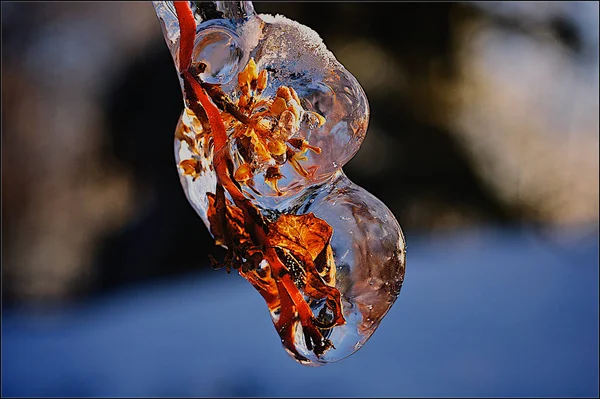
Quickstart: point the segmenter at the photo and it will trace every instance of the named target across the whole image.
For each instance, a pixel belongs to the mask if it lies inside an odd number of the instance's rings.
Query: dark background
[[[282,14],[312,28],[363,86],[371,104],[370,127],[362,148],[344,169],[349,177],[388,204],[403,228],[409,244],[406,285],[399,299],[405,311],[427,310],[423,295],[456,297],[456,291],[491,290],[499,302],[524,301],[529,304],[498,312],[513,329],[540,328],[547,340],[538,336],[511,346],[523,354],[535,339],[560,346],[574,339],[582,341],[575,373],[562,386],[547,384],[562,367],[519,382],[508,374],[496,380],[486,375],[454,386],[440,382],[437,390],[418,375],[404,391],[387,380],[382,391],[360,391],[369,394],[395,395],[530,394],[597,395],[597,328],[598,287],[589,280],[597,276],[598,190],[598,3],[287,3],[254,2],[257,13]],[[115,313],[125,319],[153,313],[153,305],[182,318],[192,302],[216,313],[209,329],[217,334],[229,323],[227,296],[246,295],[235,311],[265,316],[244,321],[274,335],[263,304],[239,277],[210,269],[207,255],[223,256],[183,195],[173,160],[173,131],[183,105],[175,69],[150,3],[2,3],[2,306],[7,313],[12,352],[4,360],[4,387],[13,395],[66,395],[70,389],[80,395],[239,395],[284,394],[288,391],[261,391],[269,382],[259,382],[238,392],[212,379],[215,389],[171,390],[173,378],[155,386],[143,378],[135,384],[107,378],[125,347],[109,345],[115,355],[102,366],[89,367],[109,335],[78,339],[95,323],[100,330],[113,328]],[[465,319],[448,334],[441,331],[435,339],[443,348],[452,347],[451,337],[480,324],[493,327],[473,301],[439,314],[439,320]],[[556,310],[554,293],[542,291],[535,281],[551,271],[580,296],[565,296],[565,311]],[[165,340],[177,339],[167,333],[172,323],[165,320],[142,330],[143,320],[122,329],[122,336],[147,333],[149,342],[162,330]],[[80,354],[56,368],[72,370],[55,379],[43,359],[76,352]],[[44,336],[31,325],[68,310],[73,312]],[[142,349],[129,357],[128,370],[166,361],[159,355],[152,361]],[[277,362],[288,364],[275,336],[268,336],[260,353],[278,353]],[[414,345],[412,355],[440,364],[453,356],[442,350],[425,355]],[[555,314],[575,317],[561,336],[549,321]],[[494,329],[494,340],[472,343],[481,354],[506,339]],[[253,362],[223,348],[235,370]],[[505,290],[494,291],[502,269],[514,277]],[[173,355],[171,371],[200,366]],[[575,367],[560,355],[543,352],[534,363],[557,356],[565,367]],[[183,349],[197,344],[189,331],[178,339]],[[411,271],[418,264],[432,274],[416,274],[412,292]],[[539,316],[530,315],[536,300],[549,311]],[[143,301],[157,295],[174,307]],[[15,362],[25,356],[41,360],[34,364]],[[402,367],[381,353],[383,365]],[[501,364],[514,369],[514,356]],[[514,255],[504,263],[498,259],[508,252]],[[391,312],[401,326],[406,319]],[[60,342],[72,335],[74,344]],[[447,366],[439,372],[450,379]],[[387,331],[393,341],[392,320]],[[584,274],[569,275],[571,268]]]

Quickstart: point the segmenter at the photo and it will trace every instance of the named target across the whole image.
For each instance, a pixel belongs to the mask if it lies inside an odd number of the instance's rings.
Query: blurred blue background
[[[372,107],[369,129],[362,148],[344,169],[349,177],[386,203],[402,225],[408,242],[406,279],[400,297],[371,339],[355,354],[340,362],[313,369],[298,365],[284,352],[261,296],[240,276],[210,269],[207,255],[224,256],[188,203],[179,184],[173,156],[173,132],[182,104],[176,73],[150,2],[2,2],[2,396],[215,396],[598,397],[598,151],[598,2],[342,3],[259,2],[254,5],[258,13],[282,14],[314,29],[364,88]]]
[[[572,234],[550,243],[525,231],[509,230],[483,230],[433,239],[409,238],[407,280],[398,301],[363,348],[345,360],[314,369],[294,363],[282,349],[262,299],[240,276],[217,273],[211,276],[193,274],[161,283],[137,285],[89,303],[33,316],[16,310],[3,313],[2,353],[3,396],[188,396],[401,397],[508,397],[595,397],[598,393],[598,234],[578,238],[578,242],[569,242]]]

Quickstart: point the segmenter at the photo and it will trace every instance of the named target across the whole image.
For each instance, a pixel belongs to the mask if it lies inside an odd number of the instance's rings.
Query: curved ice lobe
[[[355,77],[340,64],[335,57],[326,47],[319,35],[309,28],[282,16],[273,16],[262,14],[258,16],[264,21],[261,40],[251,54],[259,68],[269,71],[269,85],[263,95],[273,95],[278,87],[284,84],[294,89],[302,101],[301,106],[308,111],[313,111],[325,118],[326,122],[323,126],[315,127],[309,123],[301,125],[296,137],[305,139],[322,150],[320,154],[309,152],[305,164],[307,170],[312,168],[316,171],[308,177],[297,176],[291,171],[282,171],[287,179],[282,182],[283,191],[293,195],[299,188],[322,181],[330,176],[350,160],[358,150],[364,138],[368,126],[369,108],[365,93]],[[266,189],[263,194],[269,196],[274,195]]]
[[[300,197],[282,205],[278,211],[284,214],[302,214],[311,213],[327,222],[333,229],[331,244],[336,266],[336,287],[341,293],[346,324],[333,328],[328,338],[335,344],[335,350],[327,351],[323,357],[310,356],[305,347],[301,349],[301,353],[317,363],[326,363],[340,360],[352,354],[362,347],[375,331],[398,297],[404,280],[406,262],[405,239],[401,229],[392,212],[377,198],[351,181],[340,171],[334,176],[332,181],[309,188]],[[321,304],[317,302],[311,305],[317,314]]]

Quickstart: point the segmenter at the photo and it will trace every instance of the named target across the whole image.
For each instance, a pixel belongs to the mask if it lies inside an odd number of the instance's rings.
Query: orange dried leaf
[[[250,80],[248,76],[248,73],[246,69],[244,70],[238,74],[238,84],[240,87],[241,88],[245,86],[247,87],[248,84]]]
[[[268,79],[268,75],[266,70],[262,70],[259,74],[257,84],[257,91],[260,93],[266,88]]]
[[[313,262],[329,243],[334,230],[325,220],[316,217],[312,212],[304,215],[281,215],[274,224],[270,226],[269,235],[270,244],[282,248],[287,249],[298,256],[308,258]]]
[[[253,58],[250,58],[250,59],[246,67],[247,75],[248,73],[248,78],[250,81],[257,80],[258,78],[258,71],[257,66]]]
[[[199,172],[200,165],[199,164],[198,160],[194,159],[188,159],[180,162],[179,166],[183,169],[183,174],[188,175],[195,177]]]
[[[252,169],[251,168],[249,164],[245,163],[244,163],[237,169],[234,175],[235,180],[239,182],[245,182],[253,177]]]
[[[276,97],[279,97],[285,100],[287,104],[289,102],[293,99],[293,98],[291,93],[288,87],[284,86],[280,86],[277,91],[276,93]]]
[[[287,109],[287,105],[284,99],[280,97],[276,97],[271,106],[270,110],[274,116],[278,116],[282,114],[281,113]]]

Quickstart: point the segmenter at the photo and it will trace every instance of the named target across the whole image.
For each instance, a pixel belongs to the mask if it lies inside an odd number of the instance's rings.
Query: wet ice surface
[[[344,361],[317,369],[305,368],[291,361],[273,341],[278,339],[261,299],[247,282],[237,276],[220,273],[189,276],[161,284],[138,286],[90,304],[81,305],[58,316],[28,316],[15,310],[3,312],[2,334],[2,395],[7,396],[322,396],[493,396],[598,396],[598,234],[580,238],[568,234],[558,241],[545,241],[528,232],[491,230],[457,233],[450,238],[422,239],[414,236],[409,245],[409,284],[403,288],[402,300],[395,305],[364,349]]]
[[[316,365],[341,360],[354,353],[370,338],[399,295],[405,272],[404,235],[392,212],[378,199],[349,180],[340,170],[359,149],[367,130],[369,111],[367,98],[359,83],[325,46],[318,34],[309,28],[282,16],[256,15],[250,6],[228,18],[202,19],[194,3],[197,25],[191,64],[203,66],[193,71],[204,82],[218,86],[231,108],[224,106],[213,98],[221,113],[228,140],[227,146],[234,176],[248,199],[275,223],[281,215],[315,215],[333,228],[331,243],[334,266],[327,255],[318,260],[316,255],[328,253],[325,248],[319,250],[312,261],[314,270],[326,270],[323,264],[338,272],[329,282],[301,262],[286,264],[289,272],[320,326],[318,337],[310,333],[310,326],[298,312],[280,298],[289,294],[280,290],[268,296],[281,299],[267,304],[277,326],[280,313],[294,319],[277,327],[286,348],[295,360]],[[188,200],[212,232],[208,216],[211,212],[208,196],[215,194],[217,181],[213,142],[197,116],[185,109],[177,126],[174,146],[180,179]],[[168,5],[156,3],[155,7],[168,46],[177,67],[179,54],[179,25]],[[308,234],[292,228],[292,237],[308,249]],[[341,295],[341,313],[331,304],[334,300],[329,287],[336,287]],[[268,264],[265,281],[277,279],[275,265]],[[181,79],[183,96],[189,103],[192,97]],[[292,345],[286,337],[286,331],[295,331]],[[310,234],[320,235],[324,228],[318,225]],[[325,246],[329,246],[329,237],[322,236]],[[341,325],[333,324],[342,318],[346,319]],[[239,258],[250,258],[241,253]],[[272,244],[281,250],[284,246]]]

